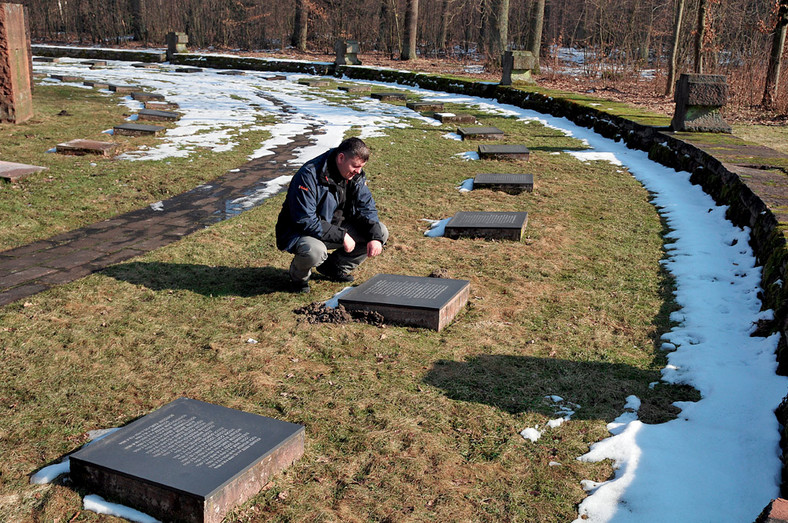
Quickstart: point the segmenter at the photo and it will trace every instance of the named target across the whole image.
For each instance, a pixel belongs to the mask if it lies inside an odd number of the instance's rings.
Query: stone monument
[[[33,116],[31,69],[32,57],[30,43],[27,33],[25,15],[25,8],[22,4],[0,3],[0,123],[23,123]]]
[[[384,274],[379,274],[341,296],[338,301],[349,311],[373,311],[382,315],[386,321],[397,324],[417,326],[439,331],[448,325],[468,300],[470,286],[468,280],[463,280]]]
[[[527,146],[515,144],[484,144],[478,146],[478,154],[481,159],[508,160],[517,160],[528,161],[530,157],[530,152]]]
[[[174,54],[179,53],[187,53],[188,35],[183,32],[171,32],[166,35],[167,50],[166,55],[167,61],[171,62]]]
[[[164,521],[219,523],[229,511],[258,493],[273,477],[304,454],[305,430],[303,426],[185,398],[180,398],[70,455],[71,478],[75,484],[88,491],[122,503]]]
[[[502,67],[503,71],[500,85],[512,85],[513,82],[532,82],[532,72],[536,67],[536,60],[531,51],[505,51],[502,57]]]
[[[359,52],[359,43],[355,40],[339,40],[334,44],[334,49],[336,53],[335,65],[361,65],[361,62],[357,56]]]
[[[676,86],[674,100],[676,105],[671,127],[675,131],[706,132],[731,133],[731,128],[723,119],[719,109],[727,103],[728,88],[725,75],[689,74],[681,74]]]
[[[528,218],[528,212],[470,212],[460,211],[446,224],[444,236],[455,239],[463,237],[475,238],[498,239],[520,241],[527,224]]]
[[[504,136],[504,132],[497,127],[489,126],[479,126],[475,127],[461,127],[457,129],[457,134],[461,136],[462,140],[489,140],[502,138]]]
[[[484,188],[506,192],[510,194],[518,194],[522,192],[533,192],[534,180],[532,174],[517,174],[495,173],[480,173],[474,178],[473,185],[474,190]]]

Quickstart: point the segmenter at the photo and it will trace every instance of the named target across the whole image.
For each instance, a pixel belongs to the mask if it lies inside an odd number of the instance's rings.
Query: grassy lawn
[[[464,161],[454,154],[476,149],[478,142],[461,142],[441,137],[455,128],[421,124],[367,140],[374,154],[365,170],[392,238],[383,255],[362,265],[356,279],[363,281],[380,272],[426,276],[439,267],[471,283],[471,299],[452,324],[441,332],[394,326],[380,328],[365,324],[310,325],[292,311],[312,300],[326,300],[343,285],[315,279],[310,297],[281,292],[290,258],[275,249],[273,227],[283,196],[147,255],[0,309],[0,407],[0,513],[9,521],[112,521],[109,517],[81,511],[81,491],[68,484],[29,485],[28,475],[84,444],[89,430],[120,426],[182,395],[307,426],[306,455],[228,519],[232,521],[564,521],[575,519],[583,479],[604,480],[613,474],[609,463],[581,463],[575,459],[608,434],[604,425],[620,414],[628,394],[642,398],[641,419],[654,423],[671,417],[670,401],[693,398],[691,392],[672,387],[649,388],[664,364],[657,339],[669,326],[671,281],[661,268],[663,226],[645,190],[622,168],[603,162],[582,163],[559,150],[583,148],[579,142],[538,124],[478,114],[481,123],[504,129],[507,143],[525,143],[532,151],[530,163]],[[244,163],[246,142],[230,153],[198,155],[169,163],[43,156],[41,151],[72,137],[92,137],[118,120],[123,109],[88,91],[42,87],[36,90],[37,121],[18,127],[0,126],[0,152],[23,162],[50,166],[50,170],[0,190],[0,215],[4,224],[0,247],[6,248],[50,235],[180,192]],[[425,219],[447,218],[460,210],[528,211],[527,237],[521,243],[424,237]],[[483,190],[462,194],[455,186],[480,172],[533,172],[535,192],[518,196]],[[578,404],[574,417],[531,443],[518,434],[527,427],[544,428],[559,406],[546,395],[560,395],[566,405]],[[67,128],[56,114],[64,107],[72,114]]]

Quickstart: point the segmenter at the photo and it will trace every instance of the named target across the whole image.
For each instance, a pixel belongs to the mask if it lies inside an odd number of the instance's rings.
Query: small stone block
[[[85,81],[84,80],[83,85],[93,87],[99,89],[109,89],[109,85],[108,83],[92,81]]]
[[[60,61],[60,58],[56,57],[47,57],[37,56],[32,58],[34,62],[49,63],[55,63]]]
[[[274,75],[270,76],[266,76],[262,78],[266,80],[269,81],[278,81],[285,80],[288,78],[284,75]]]
[[[0,161],[0,178],[8,181],[13,182],[30,174],[39,172],[48,168],[44,167],[36,166],[18,163],[4,161]]]
[[[138,86],[123,85],[113,84],[109,84],[109,90],[118,93],[130,93],[141,90]]]
[[[332,83],[328,80],[324,79],[300,79],[297,84],[306,85],[312,87],[325,87],[330,85]]]
[[[467,114],[461,114],[449,113],[437,112],[432,116],[438,120],[442,123],[475,123],[476,119],[473,115]]]
[[[131,63],[132,67],[139,68],[145,68],[152,69],[160,67],[154,63],[138,62],[136,63]]]
[[[164,111],[152,109],[141,109],[138,113],[138,120],[159,121],[174,121],[179,120],[181,116],[179,113],[170,111]]]
[[[114,127],[114,133],[118,135],[133,136],[152,135],[156,136],[167,129],[163,127],[131,123],[126,123]]]
[[[91,154],[105,156],[111,156],[118,144],[111,142],[106,142],[91,140],[76,139],[56,145],[56,152],[69,155],[82,155]]]
[[[498,139],[504,136],[503,131],[495,127],[463,127],[458,128],[457,133],[461,136],[463,140],[484,139]]]
[[[470,284],[467,280],[421,277],[386,274],[378,274],[366,282],[354,288],[339,298],[338,302],[350,311],[370,311],[380,313],[388,323],[417,326],[439,331],[449,324],[468,300]]]
[[[165,97],[159,93],[135,92],[131,92],[131,97],[135,100],[143,102],[148,101],[164,101]]]
[[[527,212],[468,212],[460,211],[445,225],[445,237],[456,239],[462,237],[497,239],[520,241],[527,223],[528,217]]]
[[[478,146],[478,152],[480,159],[513,160],[522,160],[527,161],[529,160],[530,152],[528,148],[522,145],[493,145],[483,144]]]
[[[81,82],[84,80],[80,77],[71,75],[66,75],[50,74],[49,77],[63,82]]]
[[[174,102],[158,101],[145,101],[144,104],[145,109],[150,109],[155,110],[166,111],[175,109],[179,109],[179,104]]]
[[[75,485],[141,511],[163,521],[218,523],[235,507],[257,494],[272,478],[304,454],[305,430],[303,426],[186,398],[180,398],[70,455],[71,477]]]
[[[175,72],[180,73],[196,73],[201,72],[204,70],[203,69],[195,67],[183,67],[181,68],[177,68],[176,67]]]
[[[404,101],[407,99],[407,95],[405,93],[397,92],[377,92],[370,95],[372,98],[377,99],[383,101]]]
[[[371,92],[371,86],[365,85],[352,85],[348,86],[339,86],[338,89],[350,93],[367,93]]]
[[[433,111],[443,111],[444,107],[444,104],[440,102],[407,102],[406,107],[418,112]]]
[[[81,64],[86,65],[88,65],[92,67],[107,66],[107,62],[103,60],[87,60],[89,61],[85,61],[81,62]]]
[[[222,75],[233,76],[243,76],[247,74],[244,71],[240,70],[227,70],[225,71],[221,71],[216,74]]]
[[[534,182],[532,174],[504,174],[482,173],[475,176],[473,186],[474,189],[485,189],[498,190],[512,194],[517,194],[523,192],[532,192]]]

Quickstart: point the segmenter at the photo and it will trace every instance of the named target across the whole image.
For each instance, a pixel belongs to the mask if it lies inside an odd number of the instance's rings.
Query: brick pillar
[[[25,9],[22,4],[0,3],[0,123],[22,123],[33,116],[32,90],[31,74],[30,70],[31,64],[30,46],[25,19]]]

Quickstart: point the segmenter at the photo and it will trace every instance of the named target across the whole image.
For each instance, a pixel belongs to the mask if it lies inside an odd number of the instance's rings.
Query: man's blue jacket
[[[382,241],[383,237],[374,200],[366,182],[366,177],[363,171],[351,179],[347,184],[346,197],[346,211],[341,223],[332,223],[337,206],[337,185],[330,175],[329,166],[336,159],[335,148],[305,163],[297,172],[290,183],[286,198],[276,224],[276,240],[278,249],[292,252],[300,236],[311,236],[321,240],[325,243],[342,243],[348,225],[352,224],[368,241],[375,240]]]

